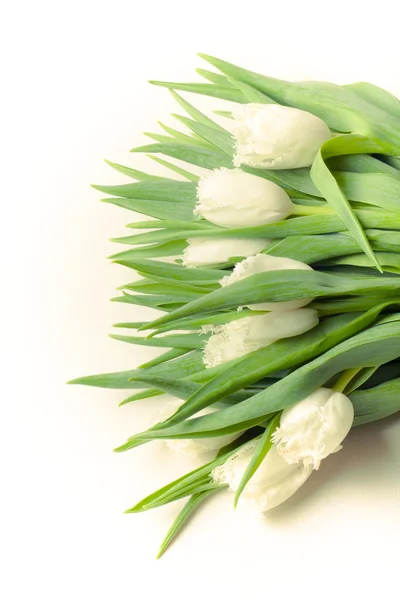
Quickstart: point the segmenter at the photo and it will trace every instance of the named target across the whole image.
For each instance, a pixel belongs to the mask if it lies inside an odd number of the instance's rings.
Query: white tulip
[[[239,106],[233,115],[234,117],[233,134],[236,139],[237,145],[236,149],[235,166],[243,164],[253,167],[271,169],[292,169],[310,166],[323,143],[331,138],[332,134],[324,121],[309,112],[276,104],[248,104]]]
[[[330,454],[341,449],[341,443],[348,433],[352,425],[354,417],[354,410],[351,401],[342,393],[325,388],[320,388],[303,400],[284,410],[282,414],[279,427],[274,434],[273,438],[279,453],[287,462],[295,464],[300,463],[313,466],[313,468],[318,469],[320,462]]]
[[[187,240],[188,244],[184,251],[182,259],[185,266],[190,267],[203,267],[212,265],[216,265],[227,262],[229,258],[236,257],[247,257],[258,253],[265,249],[269,244],[269,240],[258,238],[239,238],[225,237],[221,238],[209,237],[201,237],[197,238],[190,238]]]
[[[317,325],[319,321],[317,310],[304,308],[299,310],[283,312],[271,312],[252,316],[233,321],[214,329],[215,333],[207,341],[204,350],[203,359],[205,364],[208,368],[245,355],[267,346],[280,339],[296,336],[306,332]]]
[[[226,228],[245,227],[262,225],[282,220],[292,213],[293,205],[287,193],[280,187],[274,183],[263,178],[246,173],[240,169],[230,169],[222,168],[213,171],[199,180],[197,195],[198,202],[194,212],[213,223]]]
[[[262,513],[267,511],[284,502],[296,492],[305,482],[311,474],[313,470],[311,465],[304,465],[303,463],[289,464],[278,453],[273,445],[259,467],[242,492],[241,498],[254,509]],[[244,473],[253,455],[257,442],[251,442],[229,458],[225,463],[215,468],[212,473],[213,481],[222,484],[228,484],[230,490],[236,491]]]
[[[184,439],[165,439],[164,441],[169,449],[174,452],[192,457],[196,457],[204,453],[212,451],[216,451],[228,444],[241,435],[241,432],[233,434],[208,438]],[[158,422],[166,420],[173,415],[185,402],[179,399],[173,399],[166,404],[158,417]],[[188,418],[193,418],[203,416],[217,411],[219,409],[209,406]]]
[[[236,265],[231,275],[223,278],[219,283],[223,286],[229,285],[252,275],[264,272],[284,270],[313,270],[309,265],[289,258],[276,257],[265,254],[258,254],[258,255],[247,258]],[[313,298],[301,298],[303,299],[280,302],[270,302],[251,305],[248,307],[254,310],[264,310],[283,311],[294,310],[310,303]]]

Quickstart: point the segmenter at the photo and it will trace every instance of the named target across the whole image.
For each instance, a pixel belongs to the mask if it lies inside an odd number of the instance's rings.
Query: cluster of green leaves
[[[164,313],[154,321],[117,323],[115,327],[126,330],[126,334],[111,334],[114,339],[127,343],[165,349],[162,354],[132,370],[78,378],[73,383],[116,389],[135,390],[120,405],[167,393],[185,401],[172,417],[128,439],[117,451],[127,450],[155,439],[197,438],[241,434],[233,444],[221,449],[215,459],[145,498],[127,512],[140,512],[186,497],[190,497],[162,543],[161,556],[195,508],[205,499],[224,487],[213,482],[211,471],[251,439],[259,442],[235,498],[235,503],[272,444],[271,438],[283,409],[323,386],[340,385],[355,405],[355,426],[383,418],[400,411],[400,102],[384,90],[366,83],[341,86],[319,82],[293,83],[266,77],[209,56],[201,55],[221,72],[197,70],[207,83],[151,82],[168,88],[186,115],[173,115],[186,131],[160,123],[162,133],[146,133],[152,143],[135,149],[172,172],[172,177],[161,177],[108,161],[109,165],[135,182],[113,186],[93,186],[108,195],[104,201],[152,218],[127,225],[135,233],[112,240],[130,247],[111,256],[112,261],[135,271],[142,279],[120,286],[122,294],[112,300],[157,309]],[[294,203],[293,214],[283,222],[225,230],[194,215],[198,177],[196,169],[232,168],[235,144],[230,132],[179,95],[176,90],[214,97],[236,103],[278,103],[303,109],[323,118],[336,135],[322,146],[311,168],[280,171],[242,167],[247,171],[274,182],[285,189]],[[278,302],[311,297],[321,320],[317,327],[294,339],[279,341],[239,359],[206,370],[201,351],[212,327],[257,314],[246,306],[261,302]],[[274,256],[293,258],[312,265],[313,271],[279,271],[258,274],[222,288],[219,280],[230,273],[238,257],[211,268],[187,268],[179,261],[190,238],[231,236],[272,240],[264,252]],[[219,410],[201,417],[197,413],[214,404]],[[231,109],[217,113],[229,120]]]

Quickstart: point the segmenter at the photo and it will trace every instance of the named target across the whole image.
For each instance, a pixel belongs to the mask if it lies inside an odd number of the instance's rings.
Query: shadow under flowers
[[[400,413],[384,420],[373,423],[355,427],[344,441],[343,448],[323,461],[319,470],[314,472],[306,483],[286,502],[266,513],[264,521],[269,525],[278,525],[286,520],[295,520],[302,517],[312,508],[322,501],[331,503],[335,503],[335,488],[338,489],[338,485],[360,491],[368,495],[371,490],[381,486],[382,479],[385,475],[384,465],[388,465],[396,459],[385,437],[386,430],[391,427],[398,427],[400,423]]]

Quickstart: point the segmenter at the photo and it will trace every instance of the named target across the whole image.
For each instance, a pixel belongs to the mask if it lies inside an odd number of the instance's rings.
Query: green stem
[[[360,368],[355,368],[349,369],[343,372],[343,373],[338,380],[334,385],[332,388],[334,391],[343,392],[352,379],[361,371],[363,367],[358,367]]]
[[[323,214],[334,214],[335,212],[331,207],[327,206],[317,206],[305,205],[293,204],[292,215],[301,216],[305,216]]]

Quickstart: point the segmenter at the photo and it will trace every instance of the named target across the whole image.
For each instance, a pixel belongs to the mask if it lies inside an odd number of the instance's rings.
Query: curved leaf
[[[293,372],[258,394],[240,403],[211,414],[187,420],[175,426],[164,429],[150,430],[129,439],[123,449],[129,449],[153,439],[164,438],[190,438],[218,436],[238,432],[262,423],[272,414],[308,396],[332,377],[344,370],[351,368],[376,366],[377,356],[382,364],[400,357],[400,321],[395,322],[379,324],[364,331],[343,342],[307,364]]]
[[[382,151],[382,147],[362,136],[356,135],[343,135],[333,138],[324,143],[314,160],[311,170],[311,178],[328,202],[342,219],[362,249],[380,271],[380,266],[377,260],[361,225],[349,202],[332,173],[331,173],[325,162],[330,157],[346,154],[351,154],[370,153]]]

